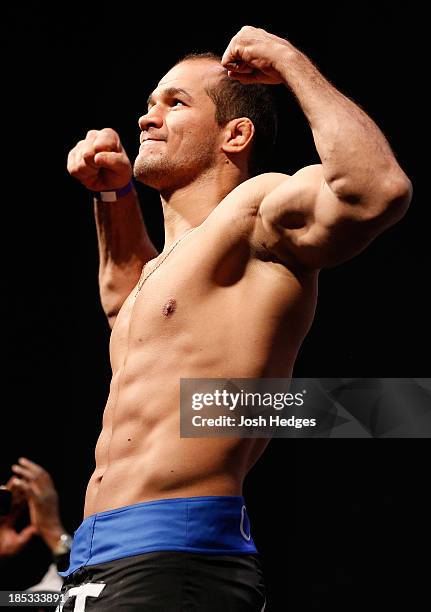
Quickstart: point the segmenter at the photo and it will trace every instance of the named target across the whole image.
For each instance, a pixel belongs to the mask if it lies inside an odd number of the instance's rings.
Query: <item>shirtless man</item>
[[[230,438],[186,439],[179,436],[179,378],[218,378],[289,377],[302,341],[312,322],[316,303],[318,272],[359,254],[378,234],[404,216],[411,198],[411,185],[378,127],[359,107],[335,89],[306,57],[288,41],[248,25],[235,34],[221,59],[207,54],[182,60],[162,78],[148,100],[148,111],[139,119],[141,147],[133,169],[135,179],[159,191],[165,220],[165,247],[158,255],[146,232],[136,194],[131,184],[132,166],[115,131],[111,129],[93,130],[69,153],[68,171],[94,193],[100,257],[99,283],[102,304],[112,329],[110,349],[113,376],[96,451],[96,467],[87,487],[84,521],[75,536],[66,586],[68,598],[63,609],[114,610],[260,611],[264,605],[264,589],[258,558],[250,533],[241,489],[245,475],[263,451],[268,440]],[[261,146],[270,140],[275,127],[264,89],[271,84],[284,84],[293,92],[310,125],[321,164],[305,167],[291,176],[278,173],[256,174]]]

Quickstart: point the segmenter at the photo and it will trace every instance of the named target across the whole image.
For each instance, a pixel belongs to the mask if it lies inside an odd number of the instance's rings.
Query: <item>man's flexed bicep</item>
[[[280,258],[289,261],[293,258],[307,269],[319,269],[336,265],[360,253],[378,234],[401,218],[405,212],[405,207],[399,204],[394,195],[392,205],[383,197],[367,204],[344,201],[331,190],[325,179],[322,165],[318,164],[302,168],[292,176],[274,174],[260,206],[260,217],[263,230],[267,237],[267,244]]]

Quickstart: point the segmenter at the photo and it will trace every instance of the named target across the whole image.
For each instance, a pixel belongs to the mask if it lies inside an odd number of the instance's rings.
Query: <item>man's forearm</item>
[[[135,189],[114,203],[94,201],[94,209],[98,239],[99,255],[99,283],[102,306],[107,316],[111,317],[117,314],[122,304],[138,281],[144,263],[156,256],[157,252],[147,233]]]
[[[394,197],[409,187],[409,180],[399,166],[386,139],[376,124],[362,110],[327,81],[307,57],[287,42],[285,50],[279,57],[277,68],[285,83],[292,91],[301,107],[311,127],[317,151],[322,162],[323,170],[326,182],[338,197],[353,202],[373,202],[378,195],[385,191],[393,192]]]

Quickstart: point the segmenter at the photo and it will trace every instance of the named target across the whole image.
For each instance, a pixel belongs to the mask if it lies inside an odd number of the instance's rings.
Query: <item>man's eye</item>
[[[176,99],[173,100],[173,104],[175,107],[178,103],[184,105],[184,102],[180,100]]]

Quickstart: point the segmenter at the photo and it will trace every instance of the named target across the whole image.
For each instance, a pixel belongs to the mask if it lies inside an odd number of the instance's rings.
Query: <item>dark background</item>
[[[429,260],[428,191],[419,173],[427,117],[422,99],[426,69],[419,67],[425,40],[420,28],[424,18],[412,2],[399,7],[391,3],[305,3],[276,10],[269,5],[251,12],[246,6],[134,3],[124,1],[111,8],[98,3],[58,5],[57,9],[37,2],[3,10],[2,32],[6,45],[2,78],[3,230],[4,373],[1,430],[0,482],[8,479],[10,465],[22,454],[47,467],[59,490],[65,526],[72,532],[80,523],[86,482],[94,466],[94,448],[109,387],[108,327],[99,304],[97,282],[97,247],[91,196],[65,172],[67,153],[89,129],[111,127],[118,131],[131,158],[138,152],[138,117],[144,112],[147,96],[171,65],[186,52],[211,50],[222,54],[233,35],[245,24],[260,27],[288,39],[312,59],[328,79],[365,109],[385,133],[402,167],[414,183],[415,195],[408,215],[357,258],[322,274],[317,316],[296,363],[296,376],[391,377],[429,377]],[[425,440],[360,441],[274,440],[247,479],[245,493],[267,580],[272,611],[301,610],[361,609],[372,602],[385,608],[404,599],[410,603],[424,587],[418,555],[425,544],[429,507],[426,497],[429,455]],[[293,98],[283,86],[275,87],[281,122],[275,170],[290,173],[318,160],[308,125]],[[24,588],[41,579],[50,558],[42,544],[34,540],[21,555],[1,564],[1,588]],[[138,186],[150,236],[160,248],[163,243],[163,228],[157,192]]]

